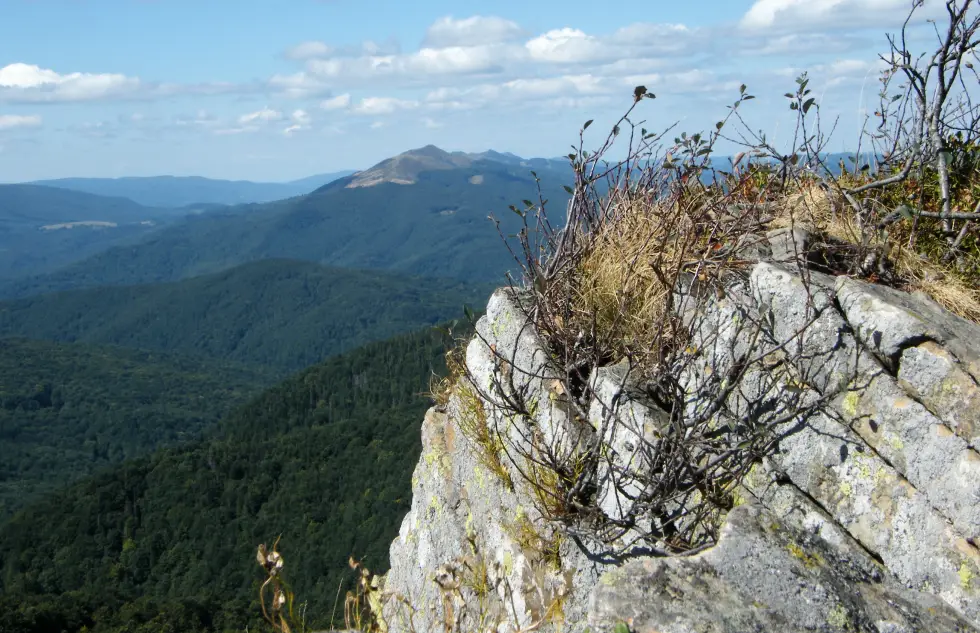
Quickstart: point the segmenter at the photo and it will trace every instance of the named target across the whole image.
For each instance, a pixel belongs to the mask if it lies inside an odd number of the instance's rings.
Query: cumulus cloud
[[[513,51],[501,46],[478,46],[472,47],[424,48],[413,53],[402,55],[373,55],[357,57],[340,57],[312,60],[307,63],[307,72],[317,81],[345,81],[349,83],[369,83],[383,79],[398,78],[418,81],[441,75],[458,75],[500,72],[504,61],[512,59]]]
[[[347,109],[351,103],[351,94],[346,93],[321,101],[319,105],[320,108],[329,111]]]
[[[420,49],[406,53],[383,51],[373,53],[366,45],[356,54],[346,51],[303,45],[305,49],[325,53],[305,60],[304,70],[295,75],[274,77],[272,84],[299,93],[308,87],[368,85],[384,82],[387,88],[412,87],[430,87],[469,80],[478,81],[494,76],[511,78],[540,76],[573,65],[599,70],[599,66],[621,64],[631,67],[628,72],[644,71],[657,63],[683,64],[684,54],[703,54],[704,33],[681,24],[638,23],[623,27],[608,35],[594,35],[574,28],[557,28],[530,38],[516,23],[497,17],[474,16],[466,18],[443,17],[432,24]]]
[[[545,78],[516,79],[499,83],[486,83],[464,88],[442,88],[431,91],[425,96],[426,103],[439,109],[465,109],[468,102],[473,108],[492,103],[510,102],[557,97],[564,94],[591,95],[607,92],[611,87],[604,79],[586,74]]]
[[[528,41],[525,45],[532,59],[538,61],[568,63],[591,61],[597,61],[609,55],[611,51],[598,38],[588,35],[579,29],[563,28],[549,31]]]
[[[469,47],[496,44],[513,41],[521,37],[525,33],[516,23],[499,17],[474,15],[468,18],[456,19],[448,15],[439,19],[428,28],[423,42],[423,48],[429,48]]]
[[[811,31],[817,28],[831,27],[840,28],[862,28],[872,26],[877,28],[899,24],[907,15],[912,3],[908,0],[756,0],[740,21],[740,26],[746,30],[776,30]],[[934,16],[942,4],[941,0],[926,0],[925,6],[918,14],[921,19]]]
[[[42,118],[38,115],[11,115],[0,115],[0,131],[21,128],[39,127],[42,123]]]
[[[0,68],[0,101],[33,103],[83,101],[93,100],[135,93],[141,88],[140,80],[120,74],[97,74],[76,72],[67,74],[60,74],[52,70],[24,63],[14,63]]]
[[[418,102],[389,97],[368,97],[363,99],[354,107],[353,111],[359,114],[370,115],[387,115],[402,110],[414,109],[418,106]]]

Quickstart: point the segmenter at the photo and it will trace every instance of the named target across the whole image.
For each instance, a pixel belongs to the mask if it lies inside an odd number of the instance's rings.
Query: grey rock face
[[[561,526],[549,523],[539,513],[518,461],[472,437],[474,414],[518,448],[532,436],[500,410],[491,385],[506,385],[533,403],[530,423],[541,437],[570,455],[585,442],[599,439],[608,457],[595,472],[594,504],[609,518],[624,517],[643,482],[628,475],[644,467],[638,447],[665,430],[670,418],[652,403],[635,397],[621,366],[597,368],[589,382],[596,395],[586,420],[569,420],[548,351],[510,292],[495,292],[465,354],[470,379],[459,384],[444,413],[430,411],[423,426],[423,453],[413,477],[413,504],[392,547],[386,591],[406,597],[415,607],[414,630],[440,630],[448,612],[460,621],[458,630],[612,630],[624,620],[634,631],[668,632],[819,631],[976,631],[980,618],[980,327],[948,314],[930,300],[844,278],[813,274],[804,279],[787,267],[761,261],[717,299],[692,285],[689,294],[710,299],[683,313],[698,355],[685,369],[681,382],[691,394],[730,368],[739,355],[779,353],[793,362],[794,384],[760,369],[745,372],[727,407],[732,418],[750,415],[752,400],[794,390],[793,402],[822,404],[805,414],[773,423],[787,436],[743,479],[735,509],[728,513],[718,544],[694,556],[599,559],[585,555]],[[785,231],[768,240],[774,254],[786,250],[807,236]],[[412,629],[393,599],[387,610],[392,631]],[[485,568],[486,588],[467,587],[468,569]],[[685,411],[703,411],[707,404],[694,398],[684,402]],[[747,324],[762,331],[747,337]],[[480,604],[481,616],[473,616],[472,604]]]
[[[852,548],[844,553],[819,538],[786,525],[773,514],[754,505],[744,505],[730,512],[717,546],[697,556],[636,560],[601,576],[591,599],[589,622],[595,632],[612,632],[619,621],[628,624],[631,631],[664,633],[795,632],[814,631],[829,632],[964,632],[974,630],[971,624],[940,599],[908,591],[893,581],[865,554],[856,554]]]

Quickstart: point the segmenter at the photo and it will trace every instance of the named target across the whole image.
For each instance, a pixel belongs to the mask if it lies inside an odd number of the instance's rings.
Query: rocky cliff
[[[587,387],[596,397],[578,413],[546,346],[514,290],[496,291],[465,352],[465,369],[446,403],[429,410],[423,424],[423,453],[413,474],[413,505],[390,549],[391,569],[385,580],[387,624],[392,631],[531,630],[690,632],[795,631],[975,631],[980,618],[980,327],[944,311],[930,299],[846,278],[801,272],[766,258],[726,281],[724,291],[705,295],[694,278],[677,295],[702,299],[677,306],[691,333],[687,362],[677,370],[683,393],[672,404],[634,383],[623,363],[591,369]],[[668,497],[651,495],[650,489],[667,486],[664,455],[684,443],[666,443],[666,438],[691,436],[680,421],[703,419],[712,442],[731,449],[709,454],[695,447],[684,458],[695,474],[714,473]],[[570,464],[572,480],[588,484],[562,490],[554,462]],[[735,482],[724,494],[713,494],[710,482]],[[603,458],[579,463],[584,445]],[[543,445],[554,459],[535,461]],[[512,405],[518,393],[524,408],[521,416]]]

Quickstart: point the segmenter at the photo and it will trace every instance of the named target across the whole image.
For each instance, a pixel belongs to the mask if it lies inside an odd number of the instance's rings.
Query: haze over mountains
[[[338,172],[316,175],[285,183],[263,183],[259,182],[218,180],[194,176],[186,177],[167,176],[107,178],[69,178],[35,181],[31,184],[60,188],[106,196],[125,197],[145,206],[173,208],[199,204],[219,204],[228,205],[264,202],[283,199],[305,194],[334,180],[352,174],[353,169]]]
[[[382,269],[405,273],[483,282],[499,278],[513,263],[488,215],[492,213],[501,220],[505,233],[516,231],[517,219],[507,207],[538,195],[528,161],[502,154],[466,155],[446,152],[430,146],[386,160],[373,168],[336,180],[305,195],[273,202],[214,208],[205,213],[184,216],[135,240],[109,247],[54,271],[46,268],[0,285],[0,297],[10,298],[59,290],[107,285],[165,282],[221,271],[246,262],[270,258],[291,258],[335,266]],[[537,161],[545,197],[562,208],[569,195],[561,187],[572,179],[570,169],[557,161]],[[99,215],[88,213],[84,219],[98,219]]]

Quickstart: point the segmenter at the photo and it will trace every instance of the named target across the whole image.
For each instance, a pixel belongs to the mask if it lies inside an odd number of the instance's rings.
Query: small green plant
[[[458,381],[455,391],[460,406],[458,421],[461,432],[475,447],[478,460],[487,470],[493,474],[509,489],[513,490],[514,486],[510,473],[500,458],[504,451],[504,446],[500,433],[495,429],[490,429],[490,420],[483,403],[473,387],[468,382]]]

